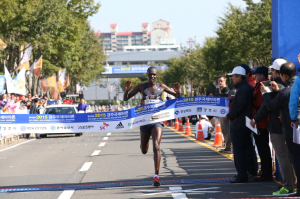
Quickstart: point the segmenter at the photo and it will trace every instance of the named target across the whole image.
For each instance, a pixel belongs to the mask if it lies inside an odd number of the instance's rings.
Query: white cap
[[[208,121],[208,117],[205,115],[201,115],[202,120],[203,119],[207,119]]]
[[[286,63],[287,63],[287,61],[283,59],[279,58],[279,59],[274,60],[273,64],[268,68],[273,69],[274,69],[279,71],[281,66]]]
[[[241,75],[245,76],[246,74],[246,72],[244,68],[240,66],[238,66],[234,68],[232,72],[233,73],[229,73],[226,75],[230,75],[230,76],[235,74],[240,75]]]

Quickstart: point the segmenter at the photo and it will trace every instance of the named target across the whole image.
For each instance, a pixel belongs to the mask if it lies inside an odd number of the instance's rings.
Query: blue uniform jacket
[[[299,76],[298,76],[295,81],[290,94],[289,109],[290,117],[292,121],[296,121],[298,116],[298,103],[300,95],[300,80]]]

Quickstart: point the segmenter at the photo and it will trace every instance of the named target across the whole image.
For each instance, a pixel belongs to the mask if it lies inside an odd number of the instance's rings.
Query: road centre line
[[[107,133],[107,136],[110,136],[111,134],[112,133]]]
[[[63,191],[61,195],[60,195],[58,199],[70,199],[75,191],[76,190],[67,190]]]
[[[78,171],[87,171],[91,166],[93,162],[85,162],[81,169]]]
[[[179,193],[173,193],[175,194],[171,194],[174,199],[188,199],[186,195],[187,194]]]
[[[104,137],[103,140],[108,140],[108,137]]]
[[[95,156],[100,155],[98,154],[102,151],[100,150],[95,150],[92,154],[91,156]]]
[[[99,146],[100,147],[101,147],[105,146],[106,142],[101,142]]]
[[[7,148],[0,150],[0,152],[2,152],[8,150],[12,148],[14,148],[20,145],[30,142],[34,140],[35,140],[37,139],[33,139],[31,140],[30,140],[17,144]]]

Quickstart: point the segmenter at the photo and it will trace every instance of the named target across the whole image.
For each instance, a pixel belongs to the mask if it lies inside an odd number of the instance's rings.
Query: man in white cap
[[[234,180],[230,180],[230,183],[241,183],[248,182],[248,177],[247,170],[253,175],[257,175],[257,172],[254,161],[247,161],[250,159],[246,157],[251,154],[255,153],[254,147],[252,143],[251,132],[245,125],[245,117],[250,118],[252,113],[252,87],[247,83],[246,76],[246,71],[243,67],[239,66],[233,69],[232,73],[227,74],[232,76],[234,86],[237,90],[232,102],[231,108],[226,116],[230,121],[230,132],[233,148],[235,166],[238,174]]]
[[[257,122],[261,121],[265,116],[269,114],[268,121],[268,130],[270,133],[270,139],[274,148],[276,157],[278,161],[283,180],[282,183],[283,187],[278,191],[273,193],[273,195],[278,196],[288,196],[293,193],[294,188],[296,183],[297,183],[296,178],[289,154],[288,148],[285,139],[286,133],[282,131],[282,123],[280,119],[280,114],[279,109],[269,111],[266,105],[263,103],[251,122],[251,124],[254,128],[256,126]],[[276,83],[277,83],[280,90],[284,88],[285,86],[280,77],[280,67],[284,64],[288,62],[281,58],[274,60],[273,64],[269,68],[271,69],[273,78]],[[270,98],[273,99],[276,97],[278,92],[273,91],[264,95],[270,95]]]
[[[201,115],[201,119],[200,123],[202,127],[204,138],[206,140],[210,140],[211,136],[211,134],[214,130],[214,129],[212,125],[208,120],[209,120],[207,116],[205,115]],[[199,120],[196,124],[196,131],[195,135],[197,139],[198,128],[199,124]]]

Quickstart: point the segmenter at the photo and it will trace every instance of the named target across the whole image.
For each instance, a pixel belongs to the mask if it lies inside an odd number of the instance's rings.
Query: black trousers
[[[286,143],[289,150],[292,161],[292,162],[297,179],[297,183],[298,183],[297,187],[298,187],[297,193],[300,193],[299,188],[300,190],[300,145],[293,142],[293,137],[287,135],[286,138]]]
[[[271,153],[269,145],[269,133],[267,129],[257,128],[259,135],[258,135],[254,133],[254,137],[257,148],[261,161],[261,170],[262,172],[261,177],[263,177],[271,179],[272,177],[272,160]]]
[[[257,172],[256,167],[257,162],[253,161],[255,159],[253,159],[255,152],[254,146],[252,142],[251,131],[248,129],[237,129],[231,128],[230,130],[230,134],[233,147],[234,161],[236,169],[238,174],[237,176],[237,180],[244,180],[248,179],[247,171],[248,171],[254,174]]]

